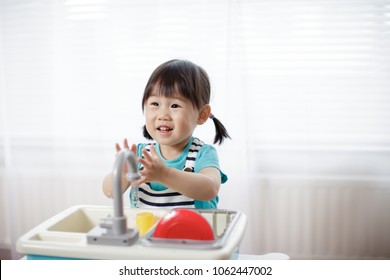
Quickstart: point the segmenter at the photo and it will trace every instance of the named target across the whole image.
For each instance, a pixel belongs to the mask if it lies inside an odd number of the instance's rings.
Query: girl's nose
[[[167,110],[163,110],[163,109],[159,112],[158,117],[158,119],[161,120],[170,120],[170,116],[168,111]]]

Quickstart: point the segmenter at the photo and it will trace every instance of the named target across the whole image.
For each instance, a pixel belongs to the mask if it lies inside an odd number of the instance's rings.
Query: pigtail
[[[213,115],[211,113],[210,117],[213,121],[215,126],[215,130],[216,134],[214,140],[214,144],[218,143],[219,145],[223,142],[225,138],[227,138],[231,139],[226,129],[222,123]]]

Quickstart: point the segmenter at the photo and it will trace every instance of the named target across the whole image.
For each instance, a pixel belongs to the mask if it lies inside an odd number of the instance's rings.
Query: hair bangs
[[[161,65],[153,72],[146,86],[142,102],[143,105],[149,97],[154,94],[170,98],[179,96],[188,99],[198,110],[203,105],[202,100],[198,93],[198,90],[196,86],[195,80],[199,74],[197,72],[194,68],[193,64],[183,61],[172,60]]]

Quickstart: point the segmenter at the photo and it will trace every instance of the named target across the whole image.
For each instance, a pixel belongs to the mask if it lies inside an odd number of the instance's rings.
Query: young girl
[[[227,176],[220,170],[217,152],[213,146],[205,144],[200,140],[192,136],[196,127],[205,123],[209,118],[213,120],[216,130],[214,142],[221,144],[225,138],[230,138],[225,128],[217,118],[211,114],[210,99],[210,83],[207,73],[200,67],[192,62],[181,60],[172,60],[164,63],[155,69],[146,85],[142,102],[146,123],[143,129],[143,133],[146,138],[156,142],[129,146],[126,138],[124,142],[124,147],[132,150],[137,157],[141,179],[130,184],[139,187],[139,207],[174,207],[217,208],[219,187],[227,181]],[[107,197],[111,197],[113,177],[111,172],[105,178],[103,182],[103,190]],[[122,185],[123,193],[130,186],[123,174]],[[121,150],[120,144],[116,144],[117,153]]]

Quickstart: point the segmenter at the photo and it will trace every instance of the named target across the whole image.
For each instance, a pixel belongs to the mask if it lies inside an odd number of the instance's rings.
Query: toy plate
[[[153,237],[158,238],[178,239],[201,240],[214,240],[214,234],[212,229],[210,225],[206,219],[200,214],[192,210],[186,209],[177,209],[172,211],[166,215],[162,218],[160,220],[156,226],[154,232]]]

